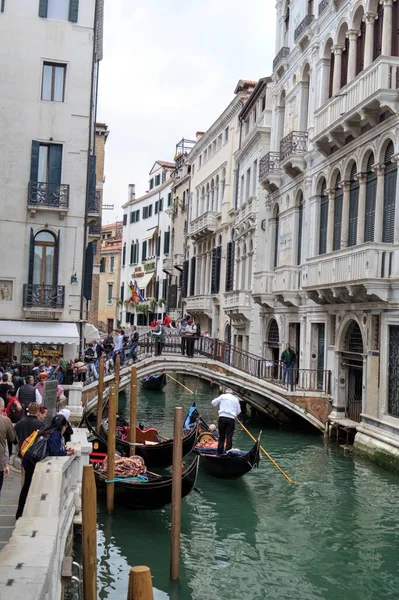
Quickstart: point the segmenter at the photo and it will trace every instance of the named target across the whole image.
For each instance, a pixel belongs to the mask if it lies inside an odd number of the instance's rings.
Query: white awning
[[[0,321],[0,342],[18,343],[57,344],[79,344],[79,336],[76,323],[56,322],[57,321],[47,322],[13,321]]]
[[[86,323],[84,329],[84,338],[89,341],[96,341],[100,339],[100,335],[98,329],[93,325],[89,323]]]
[[[140,289],[146,289],[146,288],[150,282],[154,275],[154,272],[150,272],[152,273],[145,273],[143,277],[137,278],[136,277],[137,284]]]
[[[143,240],[149,240],[153,238],[158,231],[158,225],[147,230],[147,232],[143,238]]]

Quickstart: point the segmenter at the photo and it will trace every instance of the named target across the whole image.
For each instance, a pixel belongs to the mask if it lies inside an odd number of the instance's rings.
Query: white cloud
[[[271,74],[272,60],[275,53],[275,9],[272,0],[250,0],[246,4],[239,0],[143,0],[139,3],[131,0],[114,0],[105,3],[105,22],[104,57],[100,69],[98,120],[108,124],[110,131],[106,149],[106,178],[104,202],[115,205],[115,211],[104,213],[104,222],[110,222],[123,215],[120,206],[126,200],[128,183],[136,183],[136,193],[142,195],[147,189],[148,172],[156,159],[172,160],[176,143],[183,137],[193,139],[196,131],[207,129],[232,99],[235,86],[239,78],[254,79]]]

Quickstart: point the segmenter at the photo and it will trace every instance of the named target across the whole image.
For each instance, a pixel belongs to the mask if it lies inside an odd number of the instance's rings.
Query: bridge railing
[[[271,383],[289,391],[299,391],[331,393],[331,371],[327,370],[294,368],[286,371],[280,361],[272,361],[248,352],[222,340],[206,337],[195,338],[194,345],[194,355],[210,358],[260,379]],[[161,353],[169,355],[184,355],[187,345],[187,338],[174,334],[167,334]],[[137,350],[137,355],[155,355],[155,340],[149,333],[141,336]]]

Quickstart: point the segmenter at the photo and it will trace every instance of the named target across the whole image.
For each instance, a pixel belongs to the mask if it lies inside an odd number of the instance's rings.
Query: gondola
[[[224,479],[236,479],[248,473],[254,466],[258,466],[260,459],[260,436],[252,448],[247,452],[237,450],[233,450],[221,455],[217,455],[217,449],[211,449],[195,447],[192,451],[200,457],[200,463],[204,470],[214,477]],[[200,440],[206,437],[216,440],[210,433],[204,433],[200,436]]]
[[[115,486],[115,501],[129,508],[136,509],[159,509],[171,503],[172,495],[172,477],[168,475],[163,476],[147,473],[148,481],[140,481],[141,477],[134,480],[124,479],[117,479],[114,484]],[[182,499],[192,491],[195,486],[198,469],[199,457],[195,457],[194,462],[182,473],[182,488],[181,493]],[[107,484],[106,485],[107,475],[95,470],[95,475],[97,486],[99,490],[106,490]]]
[[[173,438],[162,441],[155,441],[154,433],[158,433],[152,428],[143,431],[136,427],[136,439],[137,443],[135,453],[144,459],[146,466],[150,469],[154,467],[165,467],[171,465],[173,460]],[[83,417],[84,426],[90,431],[90,439],[93,443],[93,450],[98,453],[106,453],[108,433],[107,429],[108,423],[107,418],[103,419],[100,432],[97,432],[94,423],[88,418],[96,413],[93,411],[89,413],[85,411]],[[193,419],[189,429],[185,430],[183,436],[183,456],[189,453],[193,448],[196,442],[198,426],[196,420]],[[129,456],[130,450],[130,446],[129,442],[121,437],[121,433],[119,430],[116,441],[116,450],[123,456]],[[120,423],[124,422],[122,418],[118,417]],[[108,406],[104,406],[104,413],[107,407]]]
[[[155,391],[162,391],[163,387],[167,384],[167,378],[165,373],[162,374],[152,375],[144,378],[141,382],[142,390]]]

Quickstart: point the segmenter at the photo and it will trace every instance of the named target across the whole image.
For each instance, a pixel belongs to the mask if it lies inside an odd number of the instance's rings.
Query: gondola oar
[[[183,384],[179,381],[170,375],[168,374],[166,374],[167,376],[168,377],[177,383],[185,389],[190,393],[194,395],[196,393],[194,392],[188,388]]]

